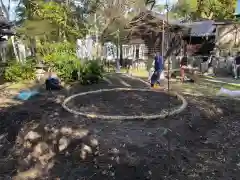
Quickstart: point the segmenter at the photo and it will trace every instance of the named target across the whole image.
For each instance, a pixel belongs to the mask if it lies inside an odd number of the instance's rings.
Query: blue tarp
[[[19,93],[15,98],[19,100],[25,101],[38,94],[39,94],[39,92],[35,90],[26,90],[19,92]]]

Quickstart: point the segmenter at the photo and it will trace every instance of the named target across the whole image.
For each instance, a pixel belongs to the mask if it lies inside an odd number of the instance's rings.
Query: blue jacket
[[[153,61],[155,61],[154,66],[154,70],[157,71],[161,71],[163,68],[163,60],[161,56],[155,56],[155,60]]]

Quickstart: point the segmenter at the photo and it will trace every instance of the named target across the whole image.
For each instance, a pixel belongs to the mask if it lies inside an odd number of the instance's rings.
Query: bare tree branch
[[[3,0],[0,0],[1,6],[4,14],[8,21],[10,18],[9,11],[8,10],[3,2]]]

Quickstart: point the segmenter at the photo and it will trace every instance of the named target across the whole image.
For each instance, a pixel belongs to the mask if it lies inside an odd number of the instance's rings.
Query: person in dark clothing
[[[163,68],[163,59],[159,52],[157,53],[156,54],[156,55],[154,59],[154,72],[151,78],[151,87],[154,87],[154,84],[157,83],[160,85],[160,76],[162,72]]]
[[[235,79],[238,79],[240,75],[239,73],[240,69],[240,52],[238,52],[236,57],[234,61],[234,65],[233,63],[234,68],[232,69],[234,69],[234,73]]]
[[[60,90],[62,87],[59,79],[56,74],[57,73],[53,73],[52,71],[50,71],[48,77],[45,82],[46,90]]]
[[[185,69],[187,68],[188,60],[186,56],[182,57],[182,58],[180,62],[180,68],[181,82],[184,82],[185,74]]]

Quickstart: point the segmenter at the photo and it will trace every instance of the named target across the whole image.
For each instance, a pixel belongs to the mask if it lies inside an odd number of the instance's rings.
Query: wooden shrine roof
[[[14,34],[10,29],[12,26],[12,24],[5,18],[1,7],[0,8],[0,37],[7,35],[10,36]]]
[[[144,35],[150,35],[153,33],[158,33],[163,31],[163,29],[165,30],[167,29],[168,31],[177,32],[180,30],[186,29],[187,27],[183,25],[179,21],[168,18],[167,17],[166,15],[160,14],[156,12],[147,10],[142,12],[131,20],[126,27],[126,28],[129,32],[129,35],[133,36]]]

